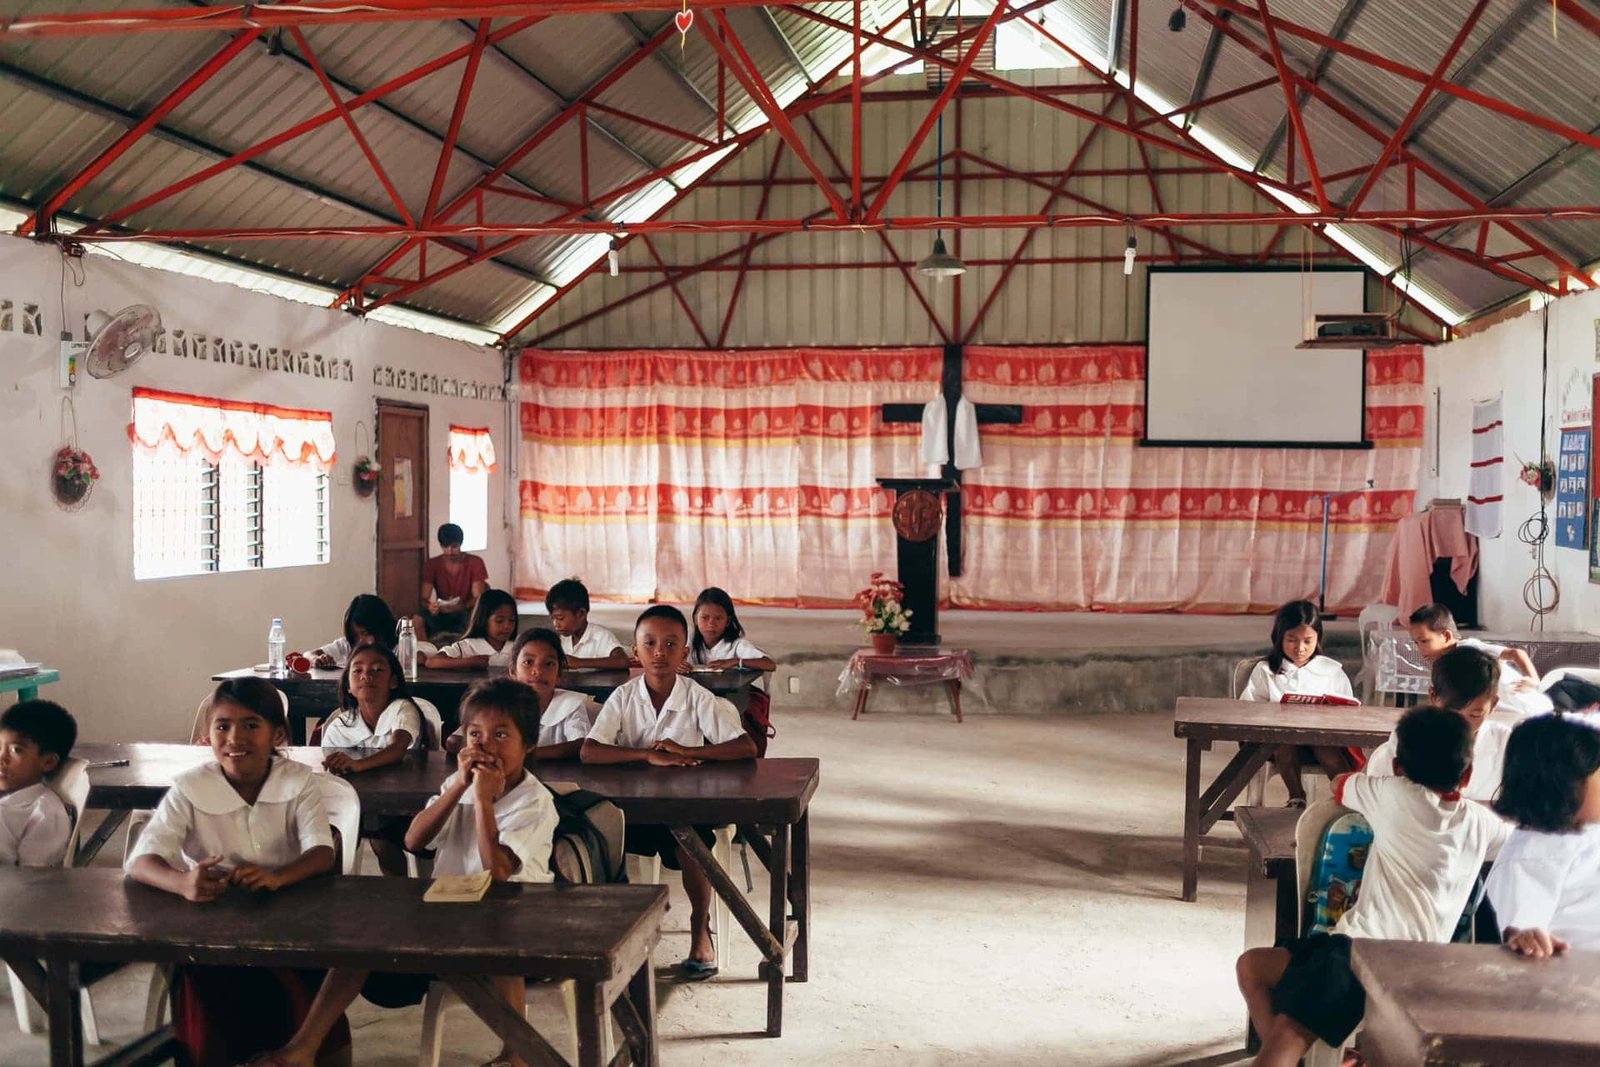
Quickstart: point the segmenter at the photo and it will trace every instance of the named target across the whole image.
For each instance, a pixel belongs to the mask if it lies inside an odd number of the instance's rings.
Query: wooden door
[[[398,618],[419,612],[421,573],[430,551],[429,508],[428,408],[419,406],[380,401],[377,408],[377,451],[382,470],[378,494],[377,557],[377,591]]]

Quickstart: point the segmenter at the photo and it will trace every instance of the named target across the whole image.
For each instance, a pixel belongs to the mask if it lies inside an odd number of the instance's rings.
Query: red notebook
[[[1331,694],[1284,694],[1279,702],[1287,704],[1333,705],[1342,706],[1360,706],[1360,702],[1354,698]]]

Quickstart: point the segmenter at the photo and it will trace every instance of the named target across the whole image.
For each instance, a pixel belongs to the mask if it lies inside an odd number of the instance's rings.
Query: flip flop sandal
[[[718,965],[714,962],[707,962],[696,960],[691,957],[683,960],[678,967],[684,981],[701,981],[716,975],[719,971]]]

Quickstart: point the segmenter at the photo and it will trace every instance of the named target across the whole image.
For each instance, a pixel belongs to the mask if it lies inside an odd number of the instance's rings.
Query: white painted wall
[[[81,261],[88,274],[82,289],[66,278],[66,315],[76,323],[87,310],[150,302],[159,309],[167,327],[353,361],[353,383],[156,353],[112,380],[81,379],[75,393],[80,442],[103,473],[85,509],[72,514],[56,508],[47,482],[51,458],[62,442],[57,364],[61,262],[53,247],[0,236],[0,300],[40,305],[44,336],[25,336],[14,313],[11,331],[0,330],[0,552],[6,576],[0,598],[0,647],[14,647],[61,670],[62,681],[40,692],[66,704],[79,719],[81,736],[97,741],[186,739],[195,707],[217,670],[262,662],[270,617],[282,615],[291,649],[316,646],[337,636],[348,599],[375,586],[376,496],[362,500],[349,485],[359,419],[370,442],[377,397],[422,403],[430,407],[430,530],[448,519],[447,427],[451,422],[491,426],[500,462],[490,489],[491,511],[501,510],[512,457],[504,403],[374,387],[372,367],[382,365],[497,384],[503,375],[499,353],[226,285],[90,256]],[[130,393],[137,386],[332,411],[338,456],[331,492],[331,558],[327,565],[135,582],[132,569]],[[509,587],[512,572],[504,513],[492,513],[485,559],[493,585]]]
[[[1426,350],[1426,388],[1440,390],[1438,474],[1432,475],[1432,437],[1425,444],[1418,498],[1419,507],[1435,496],[1466,498],[1471,447],[1471,404],[1503,393],[1506,469],[1502,535],[1480,542],[1480,618],[1486,627],[1501,629],[1525,628],[1533,617],[1523,603],[1523,587],[1533,571],[1529,550],[1516,536],[1518,527],[1539,508],[1537,491],[1517,480],[1520,461],[1540,458],[1542,319],[1537,311],[1497,325],[1475,336]],[[1548,449],[1553,461],[1562,425],[1588,425],[1590,381],[1600,368],[1600,290],[1560,298],[1549,306],[1549,383],[1546,395]],[[1586,553],[1556,547],[1553,529],[1546,547],[1545,562],[1559,584],[1560,602],[1556,612],[1545,617],[1546,630],[1600,630],[1600,585],[1589,584]]]

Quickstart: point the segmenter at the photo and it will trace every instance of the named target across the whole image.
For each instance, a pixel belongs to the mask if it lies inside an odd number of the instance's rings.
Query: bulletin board
[[[1588,479],[1585,493],[1588,505],[1587,512],[1588,521],[1585,536],[1589,554],[1589,575],[1591,583],[1600,583],[1600,480],[1595,469],[1593,444],[1597,435],[1594,420],[1600,409],[1600,374],[1592,376],[1588,398],[1591,402],[1589,426],[1590,461],[1588,467]]]

